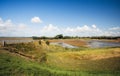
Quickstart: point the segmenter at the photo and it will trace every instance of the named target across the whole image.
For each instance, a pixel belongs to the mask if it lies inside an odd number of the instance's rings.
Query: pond
[[[120,47],[120,42],[110,42],[102,41],[94,40],[90,40],[92,41],[88,41],[88,46],[93,48],[97,48],[108,47]]]
[[[77,48],[79,47],[75,46],[62,42],[52,42],[54,43],[49,43],[53,45],[57,45],[67,48]]]
[[[96,48],[109,47],[120,47],[120,42],[109,42],[96,40],[89,40],[91,41],[87,41],[87,46],[92,48]],[[67,48],[80,48],[76,46],[75,46],[62,42],[53,42],[49,44],[54,45],[56,45],[61,46]]]

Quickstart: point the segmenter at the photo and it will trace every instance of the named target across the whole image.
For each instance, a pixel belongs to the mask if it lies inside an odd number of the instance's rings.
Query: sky
[[[0,37],[22,37],[41,36],[48,36],[48,37],[52,36],[52,37],[58,34],[62,34],[65,36],[82,36],[80,37],[87,36],[120,36],[120,0],[0,0]]]

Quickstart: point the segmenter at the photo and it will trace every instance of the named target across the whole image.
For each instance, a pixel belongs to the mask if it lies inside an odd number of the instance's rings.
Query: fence
[[[4,46],[5,44],[9,44],[22,43],[26,43],[34,41],[32,40],[0,40],[1,47],[2,46]]]

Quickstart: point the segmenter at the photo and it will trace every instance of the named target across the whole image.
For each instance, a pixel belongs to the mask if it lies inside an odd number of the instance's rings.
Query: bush
[[[7,44],[8,50],[10,50],[11,51],[12,50],[12,52],[16,52],[16,51],[28,52],[29,51],[35,50],[35,45],[32,42],[29,42],[29,43]],[[13,49],[13,48],[15,48]],[[14,49],[16,49],[14,50]]]
[[[40,46],[41,45],[41,41],[39,41]]]
[[[51,43],[48,41],[46,41],[46,44],[49,45]]]

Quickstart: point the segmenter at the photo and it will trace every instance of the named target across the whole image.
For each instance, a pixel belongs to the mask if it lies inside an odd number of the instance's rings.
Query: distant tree
[[[54,37],[57,39],[62,39],[63,37],[63,35],[61,34],[57,35]]]
[[[32,35],[33,40],[39,40],[40,38],[41,37],[33,36]]]
[[[62,38],[67,39],[71,39],[73,37],[69,36],[65,36]]]
[[[42,39],[48,39],[48,37],[44,36],[39,37]]]

